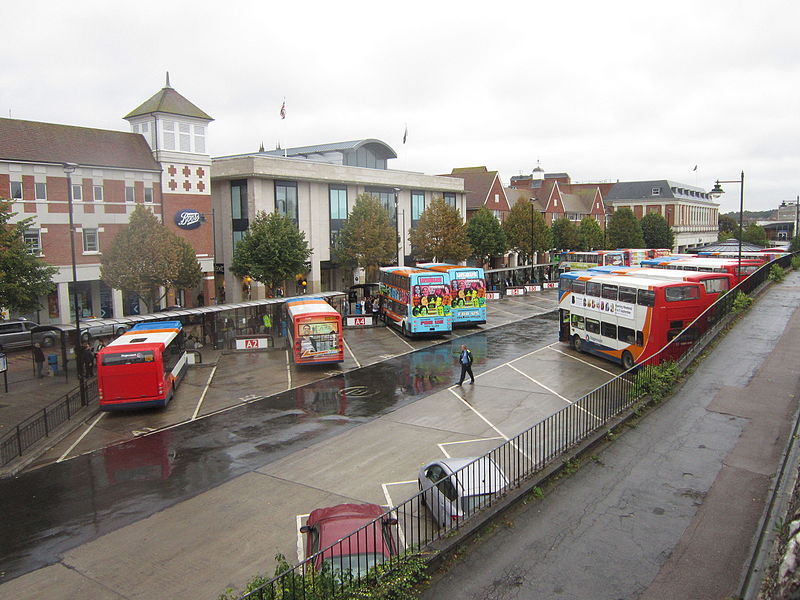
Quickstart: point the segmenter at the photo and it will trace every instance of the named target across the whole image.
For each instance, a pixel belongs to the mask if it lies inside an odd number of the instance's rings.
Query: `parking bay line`
[[[452,458],[449,453],[445,450],[443,446],[450,445],[470,443],[503,439],[503,438],[495,436],[497,437],[486,438],[482,438],[449,442],[439,443],[437,445],[442,452],[446,458]]]
[[[572,359],[587,365],[610,375],[613,377],[617,377],[618,375],[600,367],[592,364],[578,357],[574,356],[556,348],[552,347],[554,345],[551,345],[546,347],[555,352],[559,353]]]
[[[94,421],[68,449],[56,460],[56,464],[62,462],[70,453],[95,426],[105,415],[107,413],[102,412]]]
[[[343,343],[355,362],[358,368],[361,368],[361,364],[356,357],[352,351],[344,336],[342,338]]]
[[[565,402],[570,405],[575,405],[575,401],[572,401],[556,392],[522,371],[513,366],[514,365],[509,364],[508,366],[530,380],[537,385],[561,399]],[[600,419],[579,405],[576,405],[578,409],[584,412],[588,415],[597,420],[600,421]]]
[[[215,365],[212,370],[207,381],[197,405],[195,410],[192,416],[191,421],[195,420],[198,415],[203,402],[216,371],[218,365]]]
[[[413,351],[416,348],[413,346],[404,339],[403,336],[397,333],[392,326],[387,323],[386,327],[389,331],[395,335]]]
[[[417,479],[408,481],[392,482],[381,484],[382,490],[387,503],[386,507],[390,510],[394,510],[396,508],[392,501],[391,497],[388,490],[388,486],[393,485],[408,485],[418,483]],[[402,527],[398,526],[397,530],[398,534],[399,540],[403,548],[407,548]]]

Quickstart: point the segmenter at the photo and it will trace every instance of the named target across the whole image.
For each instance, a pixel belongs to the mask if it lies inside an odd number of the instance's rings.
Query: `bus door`
[[[571,319],[570,311],[564,309],[560,309],[560,320],[559,341],[566,342],[570,341],[570,317]]]

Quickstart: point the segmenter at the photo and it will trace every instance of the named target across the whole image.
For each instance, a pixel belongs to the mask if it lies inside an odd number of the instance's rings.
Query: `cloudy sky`
[[[215,118],[208,135],[213,156],[256,151],[261,141],[268,148],[378,137],[397,151],[390,168],[438,174],[460,166],[484,165],[499,171],[506,184],[512,175],[530,173],[539,160],[546,171],[568,172],[575,182],[668,179],[709,189],[716,179],[736,180],[745,171],[745,209],[766,210],[799,195],[800,2],[705,0],[663,2],[571,0],[560,2],[367,2],[123,1],[47,1],[3,3],[4,31],[0,75],[0,116],[127,131],[122,117],[160,89],[169,70],[172,87]],[[731,183],[721,201],[723,212],[739,209],[739,186]],[[282,122],[278,111],[285,98],[287,117]]]

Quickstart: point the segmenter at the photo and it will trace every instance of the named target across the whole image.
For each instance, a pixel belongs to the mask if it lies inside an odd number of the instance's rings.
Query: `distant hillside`
[[[748,222],[752,222],[760,220],[772,220],[777,219],[777,211],[775,208],[774,210],[752,211],[747,210],[743,211],[743,221]],[[738,222],[739,216],[738,210],[724,214],[733,218]]]

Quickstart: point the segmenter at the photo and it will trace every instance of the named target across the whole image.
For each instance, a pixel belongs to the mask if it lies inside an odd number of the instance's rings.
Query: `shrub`
[[[744,311],[750,307],[753,303],[753,299],[744,293],[740,291],[735,298],[733,303],[732,312],[736,313]]]
[[[667,396],[680,376],[681,372],[679,368],[675,362],[666,362],[656,366],[652,365],[646,366],[638,371],[636,375],[636,379],[632,388],[631,393],[634,399],[645,396],[649,396],[654,402],[659,402]]]
[[[800,269],[800,256],[793,256],[791,260],[791,265],[793,269]]]
[[[784,281],[786,274],[784,269],[777,264],[774,264],[770,269],[769,276],[768,274],[769,279],[777,283],[780,283]]]

